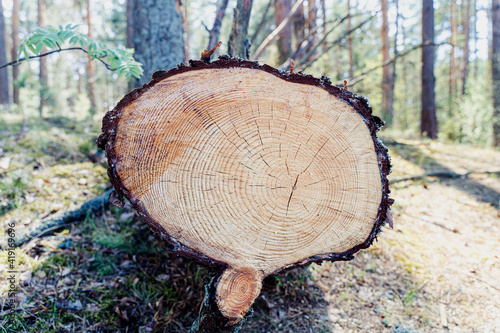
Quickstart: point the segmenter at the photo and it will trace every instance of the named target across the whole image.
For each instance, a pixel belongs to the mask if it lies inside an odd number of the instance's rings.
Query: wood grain
[[[111,167],[109,174],[119,194],[127,197],[150,225],[173,245],[173,249],[204,261],[227,267],[217,286],[217,303],[222,314],[236,322],[241,319],[259,294],[263,277],[287,268],[323,259],[351,259],[351,254],[371,243],[386,217],[388,193],[386,174],[390,171],[387,152],[374,135],[381,122],[371,115],[365,100],[311,77],[289,76],[250,63],[230,60],[214,65],[206,65],[159,74],[149,85],[131,93],[105,119],[100,145],[106,148]]]

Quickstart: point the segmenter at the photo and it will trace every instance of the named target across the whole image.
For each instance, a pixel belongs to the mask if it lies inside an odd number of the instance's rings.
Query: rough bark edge
[[[363,119],[370,131],[377,156],[382,185],[382,198],[372,230],[364,242],[342,253],[317,254],[279,269],[272,274],[274,274],[297,267],[305,266],[313,262],[320,262],[325,260],[334,261],[345,261],[352,260],[355,253],[370,246],[381,231],[381,227],[385,224],[388,214],[388,210],[393,201],[389,196],[389,182],[387,178],[391,168],[388,150],[378,138],[376,132],[385,124],[379,117],[372,115],[372,110],[367,99],[343,89],[333,86],[325,75],[318,79],[310,75],[298,74],[290,74],[267,65],[260,65],[257,61],[253,62],[227,56],[220,56],[218,60],[213,62],[197,60],[189,60],[189,66],[182,64],[171,70],[161,70],[154,73],[151,81],[127,94],[112,111],[107,112],[103,120],[102,132],[97,141],[97,145],[106,152],[109,164],[108,175],[116,191],[115,200],[122,201],[123,196],[128,199],[141,217],[155,233],[159,234],[169,245],[169,249],[178,254],[192,258],[203,264],[215,267],[227,267],[227,264],[215,260],[180,243],[173,239],[160,224],[155,221],[147,212],[142,202],[133,196],[123,185],[118,175],[116,168],[117,157],[115,153],[115,142],[118,124],[124,108],[163,79],[189,71],[204,69],[245,68],[261,70],[289,82],[310,85],[322,88],[331,94],[345,101],[355,109]]]

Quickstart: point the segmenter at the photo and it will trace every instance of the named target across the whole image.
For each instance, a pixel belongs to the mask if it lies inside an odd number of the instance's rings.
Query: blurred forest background
[[[244,327],[243,332],[499,332],[500,326],[500,114],[500,0],[136,0],[0,0],[0,266],[0,327],[2,332],[186,332],[197,315],[210,270],[190,260],[169,254],[128,204],[122,209],[101,204],[88,211],[85,202],[107,201],[110,187],[104,153],[96,148],[102,118],[129,90],[148,82],[153,72],[200,58],[203,51],[223,41],[213,57],[227,53],[289,71],[291,58],[295,63],[294,71],[331,78],[332,83],[368,98],[375,113],[387,122],[379,134],[392,156],[391,195],[396,200],[391,209],[395,230],[387,229],[371,248],[359,252],[351,262],[324,263],[268,277]],[[6,278],[11,264],[18,271],[15,316],[11,316],[4,296],[9,288]],[[15,224],[17,246],[13,260],[6,249],[7,228]],[[80,212],[62,220],[71,210]]]
[[[332,1],[250,0],[251,12],[247,18],[248,33],[237,31],[248,42],[250,59],[287,69],[290,58],[295,60],[296,69],[318,76],[326,75],[340,87],[346,79],[350,90],[368,97],[374,109],[387,123],[385,130],[406,138],[426,136],[446,141],[488,146],[499,144],[498,112],[494,115],[492,91],[497,86],[492,82],[498,66],[492,61],[498,52],[493,28],[495,17],[490,2],[485,0],[439,1],[370,1],[356,0]],[[40,26],[78,25],[78,31],[115,49],[135,48],[137,60],[147,67],[142,79],[129,85],[126,80],[96,61],[94,65],[84,53],[76,51],[53,54],[36,61],[0,69],[0,84],[2,113],[13,113],[33,117],[38,112],[45,117],[56,116],[83,119],[95,116],[99,118],[133,87],[148,81],[152,70],[167,69],[190,59],[198,59],[203,50],[214,46],[219,39],[224,43],[216,52],[244,56],[228,49],[228,42],[233,24],[235,1],[178,1],[159,9],[160,2],[144,2],[134,9],[132,4],[125,1],[25,1],[3,0],[3,19],[0,23],[0,63],[17,59],[19,43]],[[168,26],[170,40],[164,42],[164,50],[148,50],[153,44],[145,42],[140,30],[143,21],[149,21],[151,26]],[[148,51],[157,53],[158,62],[147,63]],[[422,60],[427,54],[432,57],[424,68]],[[423,3],[434,11],[422,12]],[[169,14],[176,9],[179,15]]]

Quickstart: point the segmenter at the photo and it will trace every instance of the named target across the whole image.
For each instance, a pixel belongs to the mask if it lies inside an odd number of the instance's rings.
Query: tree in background
[[[238,0],[236,7],[234,11],[234,17],[230,35],[229,34],[228,51],[229,55],[236,57],[240,57],[245,59],[249,59],[250,55],[249,54],[250,43],[247,37],[248,33],[248,28],[253,1],[254,0]]]
[[[207,50],[211,50],[218,43],[219,39],[222,22],[223,18],[224,18],[226,9],[228,4],[228,0],[219,0],[217,4],[216,15],[213,26],[209,33],[209,42],[207,48]]]
[[[463,26],[464,42],[462,51],[462,55],[463,59],[461,71],[462,82],[461,91],[461,95],[465,95],[466,91],[466,84],[468,75],[469,57],[470,24],[470,18],[471,0],[467,0],[462,2],[465,7],[465,12],[463,16]]]
[[[96,110],[95,91],[95,73],[94,62],[92,61],[92,57],[88,54],[87,71],[87,82],[88,96],[90,101],[91,109],[90,107],[91,114],[94,114]],[[92,39],[91,11],[90,10],[90,0],[86,0],[86,12],[85,19],[88,29],[87,36]]]
[[[17,58],[18,51],[19,47],[19,29],[20,21],[19,17],[20,5],[20,0],[13,0],[12,21],[12,40],[11,59],[13,60]],[[13,103],[20,106],[19,91],[18,80],[19,74],[19,70],[17,66],[13,66],[12,69],[13,98]]]
[[[285,25],[283,29],[278,33],[277,39],[278,59],[278,63],[280,64],[288,60],[292,53],[292,26],[290,23]],[[292,5],[290,0],[276,0],[275,5],[275,15],[276,27],[289,15]]]
[[[184,47],[183,28],[181,14],[177,11],[176,0],[130,0],[131,4],[131,15],[133,15],[133,29],[130,29],[133,34],[133,47],[135,50],[134,56],[137,61],[142,63],[144,72],[140,79],[135,81],[134,85],[139,86],[150,81],[153,73],[159,70],[172,68],[179,64],[184,62]]]
[[[388,122],[391,123],[393,116],[394,85],[394,73],[392,73],[392,66],[388,63],[383,66],[382,89],[382,111],[387,114]],[[382,49],[383,63],[385,63],[389,60],[390,56],[389,28],[388,11],[388,0],[381,0],[382,16],[382,26],[381,30],[382,44]]]
[[[40,57],[39,62],[39,76],[40,90],[39,94],[40,96],[39,111],[40,117],[43,117],[43,110],[47,103],[48,86],[47,85],[47,59],[44,57]],[[46,4],[45,0],[38,0],[38,24],[40,27],[45,26],[45,20]],[[46,49],[44,45],[41,51],[42,53],[46,53]]]
[[[493,104],[494,109],[493,114],[493,124],[494,146],[500,147],[500,0],[492,0],[492,58],[491,56],[492,64],[492,72]]]
[[[5,22],[2,1],[0,0],[0,64],[7,63],[7,50],[5,36],[6,38]],[[8,72],[7,68],[2,68],[4,69],[0,69],[0,105],[10,105],[9,92],[9,83]]]
[[[436,139],[438,135],[438,127],[436,115],[435,92],[434,59],[434,15],[433,0],[422,0],[422,57],[421,80],[422,84],[421,93],[421,125],[420,129],[421,135],[425,135],[432,139]]]

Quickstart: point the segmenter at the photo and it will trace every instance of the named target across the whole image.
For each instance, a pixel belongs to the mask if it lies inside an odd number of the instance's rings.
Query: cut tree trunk
[[[103,132],[97,143],[106,151],[110,167],[108,173],[115,190],[114,201],[121,205],[123,195],[129,200],[145,222],[168,243],[174,252],[197,259],[201,263],[221,268],[222,273],[214,282],[212,294],[206,298],[205,308],[212,309],[208,320],[200,319],[194,331],[223,331],[219,328],[198,329],[205,325],[232,326],[241,320],[259,294],[264,277],[288,269],[323,260],[351,260],[355,252],[367,247],[372,243],[389,214],[388,182],[386,177],[390,167],[387,150],[375,136],[383,121],[373,115],[366,99],[332,86],[327,78],[317,79],[307,75],[285,74],[265,64],[222,58],[212,63],[191,60],[190,65],[156,73],[151,82],[125,96],[103,119]]]

